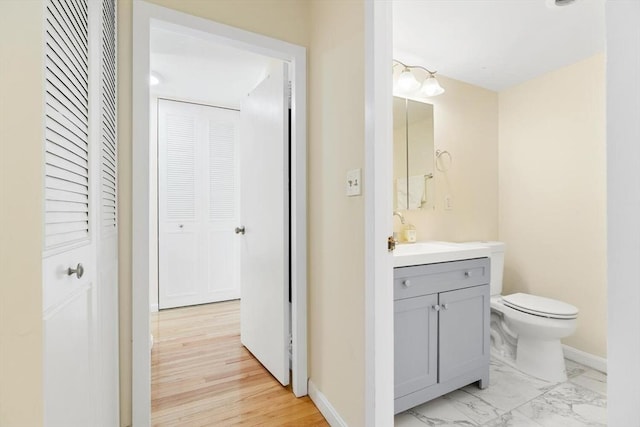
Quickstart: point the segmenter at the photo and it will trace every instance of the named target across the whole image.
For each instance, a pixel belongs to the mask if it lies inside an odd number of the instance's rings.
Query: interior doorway
[[[202,43],[214,44],[232,56],[242,57],[238,51],[265,58],[271,68],[275,62],[291,74],[291,192],[285,203],[281,203],[280,217],[285,216],[288,224],[290,202],[291,223],[281,235],[282,248],[291,258],[291,272],[288,259],[279,283],[288,291],[275,296],[283,310],[279,318],[283,323],[291,321],[291,339],[287,328],[286,337],[286,384],[289,376],[288,344],[291,340],[292,390],[296,396],[305,395],[307,390],[306,355],[306,297],[305,186],[304,161],[305,157],[304,82],[304,49],[166,9],[140,2],[134,6],[134,80],[141,84],[134,83],[134,139],[141,141],[152,141],[148,144],[138,144],[134,154],[134,310],[133,420],[135,424],[147,425],[150,418],[150,401],[149,312],[154,309],[154,282],[158,283],[157,243],[158,239],[158,200],[154,200],[157,171],[154,167],[154,158],[159,159],[152,137],[154,111],[148,106],[154,95],[148,83],[154,64],[153,39],[155,31],[177,33],[195,40],[195,44],[172,45],[166,41],[160,44],[165,50],[171,48],[183,53],[188,51],[201,60],[210,49],[202,47]],[[238,82],[241,68],[237,62],[231,64],[236,74],[225,77],[214,75],[221,67],[207,68],[206,63],[192,64],[188,79],[195,84],[197,95],[163,93],[164,97],[234,109],[236,105],[228,101],[202,99],[205,91],[214,90],[219,98],[224,91]],[[248,239],[242,241],[241,253],[253,254],[257,244],[253,243],[261,233],[247,233]],[[263,80],[274,80],[272,70],[257,69]],[[253,341],[242,342],[267,366],[258,350],[252,348]],[[289,142],[287,125],[287,139],[281,138],[281,152],[288,154]],[[289,156],[283,157],[280,173],[288,172]],[[171,75],[171,71],[166,71],[164,76],[158,71],[154,77],[161,81]],[[243,97],[247,97],[247,88],[235,89]],[[246,193],[262,188],[257,185],[250,185]],[[269,178],[271,171],[263,171],[262,178]],[[253,86],[260,86],[261,81],[254,77]],[[279,84],[283,89],[289,86],[284,80]],[[243,327],[243,337],[252,335],[251,331],[245,332]],[[211,80],[223,83],[215,88]],[[289,182],[281,179],[288,192]],[[289,299],[289,277],[291,285],[291,295]],[[199,78],[198,73],[203,73],[207,77]],[[147,182],[140,187],[135,182]],[[269,368],[270,372],[279,379],[273,370]],[[304,106],[299,111],[296,105]],[[256,310],[245,310],[250,313]]]
[[[150,212],[151,238],[159,250],[151,256],[157,263],[157,282],[151,281],[151,293],[156,292],[159,310],[240,299],[240,341],[284,387],[290,383],[289,360],[290,327],[289,260],[289,82],[286,64],[282,61],[190,35],[179,27],[169,30],[152,26],[150,34],[150,126],[152,154],[149,162],[158,173],[150,177],[151,206],[157,205],[157,212]]]

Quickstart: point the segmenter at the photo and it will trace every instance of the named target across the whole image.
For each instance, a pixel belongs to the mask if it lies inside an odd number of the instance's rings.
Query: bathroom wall
[[[43,50],[43,1],[0,1],[0,279],[0,426],[39,426],[43,416],[42,381],[42,355],[43,347],[42,306],[43,186],[42,182],[43,164],[43,84],[44,55]]]
[[[448,166],[446,173],[435,169],[432,196],[434,200],[433,208],[403,212],[408,222],[417,226],[418,240],[437,240],[460,241],[497,239],[498,233],[498,96],[495,92],[442,76],[438,73],[438,79],[447,92],[428,101],[434,104],[434,132],[435,148],[448,151],[452,157],[452,162],[444,158],[437,164],[444,168]],[[452,209],[445,210],[444,198],[450,196]],[[394,221],[394,231],[401,231],[400,220],[396,217]]]
[[[450,151],[453,161],[446,172],[435,170],[434,209],[403,212],[408,222],[417,226],[419,240],[443,240],[456,241],[501,239],[507,243],[504,293],[523,291],[571,302],[587,315],[580,317],[577,333],[564,342],[580,350],[602,357],[606,356],[606,317],[605,172],[604,55],[599,55],[544,75],[499,93],[493,92],[442,76],[438,76],[447,92],[431,99],[434,105],[435,149]],[[450,195],[452,209],[447,211],[443,200]],[[394,218],[394,231],[401,231],[400,219]]]
[[[602,53],[574,64],[549,73],[499,93],[499,186],[500,192],[499,239],[506,243],[505,294],[519,291],[566,301],[580,309],[577,332],[563,342],[582,351],[606,357],[606,302],[607,298],[606,275],[606,182],[605,121],[605,59]]]
[[[345,182],[346,170],[364,167],[364,1],[334,1],[319,0],[311,2],[311,37],[309,55],[309,147],[308,158],[309,236],[309,289],[310,379],[329,400],[349,426],[364,426],[365,365],[364,348],[364,197],[345,197]]]

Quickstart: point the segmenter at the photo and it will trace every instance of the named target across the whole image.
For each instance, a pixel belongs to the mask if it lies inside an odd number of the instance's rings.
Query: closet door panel
[[[158,138],[158,153],[159,228],[159,308],[168,308],[191,304],[195,304],[194,299],[197,295],[199,262],[198,257],[201,252],[199,235],[201,218],[199,213],[197,160],[200,156],[197,149],[198,129],[198,121],[197,110],[190,108],[181,108],[174,103],[161,101],[159,105]]]
[[[210,301],[220,301],[240,298],[239,279],[240,274],[239,255],[239,240],[233,231],[238,224],[239,197],[238,180],[238,137],[239,115],[237,111],[208,107],[204,107],[202,112],[205,118],[208,153],[208,162],[204,169],[207,176],[208,191],[207,218],[208,251],[207,258],[208,270],[206,279],[205,298]]]
[[[238,111],[195,104],[161,99],[158,103],[158,142],[159,254],[159,309],[239,298],[239,269],[238,242],[233,231],[237,225],[238,207],[238,168],[237,151]]]

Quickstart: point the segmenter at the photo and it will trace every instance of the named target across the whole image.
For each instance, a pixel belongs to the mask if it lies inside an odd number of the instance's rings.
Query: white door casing
[[[387,237],[391,235],[392,227],[393,196],[392,183],[392,145],[387,142],[392,140],[392,75],[387,71],[392,59],[392,2],[366,0],[364,5],[365,15],[365,112],[365,165],[364,169],[365,209],[365,418],[365,424],[372,427],[393,425],[394,415],[394,349],[392,345],[394,335],[393,284],[393,255],[387,251]]]
[[[151,27],[163,28],[210,40],[288,62],[292,82],[291,139],[291,204],[292,358],[292,388],[295,396],[305,396],[308,390],[307,349],[307,252],[306,155],[307,135],[306,118],[307,114],[306,49],[300,46],[152,4],[140,0],[133,3],[133,47],[132,100],[133,116],[132,137],[137,143],[133,145],[132,196],[133,209],[132,240],[132,357],[132,409],[133,425],[150,425],[150,399],[149,302],[149,164],[150,160],[149,131],[149,88],[148,84],[150,43],[149,36]]]
[[[115,2],[108,0],[101,2],[78,1],[72,6],[60,0],[47,0],[45,16],[45,140],[44,191],[43,304],[44,352],[43,356],[44,408],[44,426],[108,426],[118,421],[117,266],[115,203],[111,209],[112,228],[103,246],[100,239],[107,236],[99,226],[109,213],[100,211],[107,205],[101,173],[105,158],[103,150],[108,145],[112,148],[111,157],[113,173],[111,180],[115,189],[116,148],[115,130],[115,52],[101,55],[115,45]],[[103,115],[111,114],[113,130],[111,137],[103,140]],[[114,110],[110,113],[102,109],[102,103],[111,104]],[[106,82],[104,76],[112,71],[113,81]],[[98,249],[105,264],[98,263]],[[112,90],[103,91],[105,85],[111,85]],[[99,287],[105,278],[105,290]],[[115,191],[110,198],[115,201]]]
[[[158,99],[158,121],[159,281],[159,309],[207,303],[239,298],[239,243],[232,232],[238,220],[238,198],[237,183],[238,179],[237,156],[238,111],[191,103]]]
[[[244,100],[241,106],[240,174],[241,190],[241,226],[245,229],[236,236],[241,242],[241,342],[271,373],[283,385],[289,384],[289,361],[288,354],[290,313],[289,304],[289,194],[288,155],[288,120],[287,73],[286,65],[281,61],[273,61],[269,74]]]

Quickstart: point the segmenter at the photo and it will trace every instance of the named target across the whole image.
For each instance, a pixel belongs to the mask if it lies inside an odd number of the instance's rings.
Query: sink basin
[[[490,257],[490,249],[486,246],[470,244],[463,245],[455,243],[435,241],[420,242],[401,244],[397,245],[393,253],[394,257],[394,267],[400,267],[418,265],[461,260],[466,259],[486,257]]]

